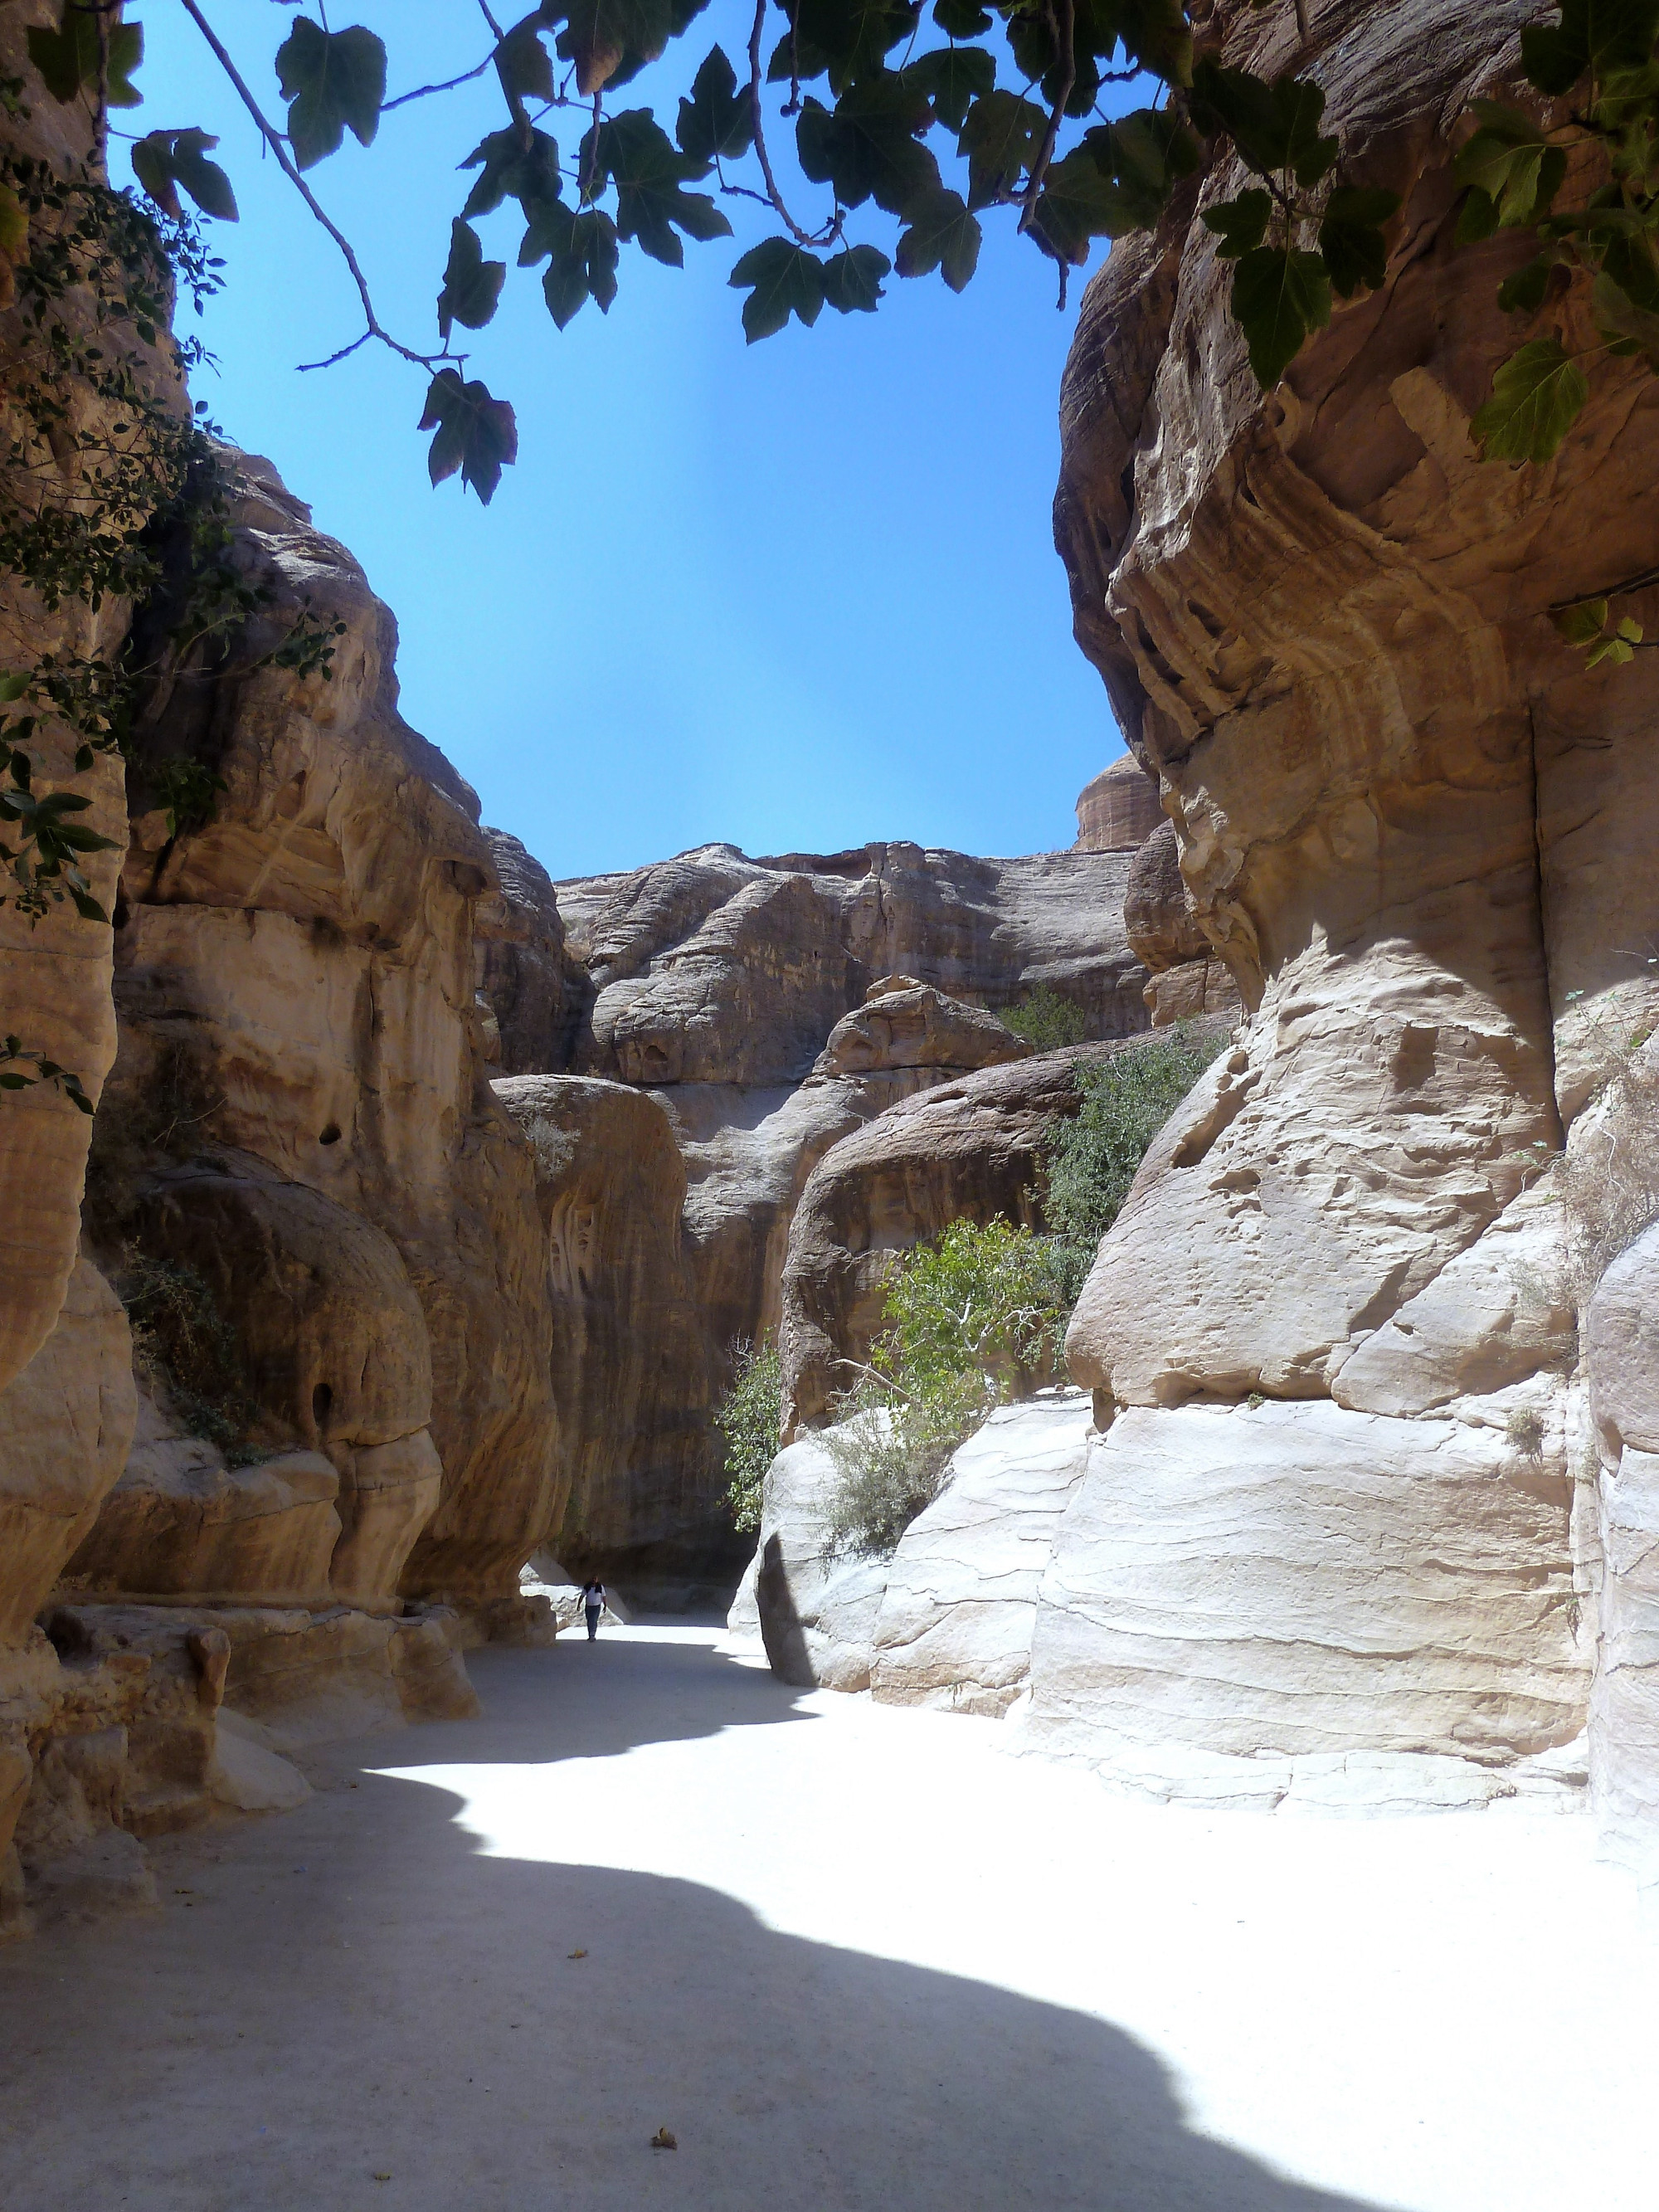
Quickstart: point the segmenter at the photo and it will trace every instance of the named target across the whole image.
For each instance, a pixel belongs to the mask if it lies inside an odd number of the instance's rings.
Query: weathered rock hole
[[[341,1140],[342,1132],[338,1124],[331,1120],[319,1133],[319,1142],[325,1146],[333,1146]]]
[[[319,1437],[325,1434],[331,1410],[333,1394],[331,1387],[325,1382],[319,1382],[313,1389],[312,1398],[312,1409],[313,1423]]]

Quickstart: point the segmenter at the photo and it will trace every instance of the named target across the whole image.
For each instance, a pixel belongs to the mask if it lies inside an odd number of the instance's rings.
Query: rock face
[[[583,1005],[580,970],[573,974],[564,951],[564,928],[551,878],[518,838],[497,829],[483,830],[497,875],[497,889],[479,901],[474,913],[477,988],[499,1040],[498,1066],[501,1075],[556,1072],[568,1066]]]
[[[1176,910],[1167,841],[1147,847],[1130,888],[1131,939],[1153,965],[1205,943],[1229,968],[1253,1018],[1157,1145],[1103,1250],[1071,1332],[1071,1367],[1113,1427],[1100,1451],[1159,1501],[1145,1527],[1091,1478],[1073,1511],[1080,1577],[1034,1668],[1032,1727],[1077,1734],[1090,1701],[1077,1683],[1112,1670],[1088,1724],[1097,1744],[1223,1759],[1322,1741],[1517,1762],[1581,1723],[1595,1647],[1595,1516],[1583,1510],[1571,1264],[1591,1098],[1616,1118],[1624,1062],[1659,1015],[1659,988],[1640,951],[1659,932],[1647,847],[1659,801],[1653,671],[1591,672],[1555,635],[1547,609],[1650,572],[1644,492],[1659,458],[1659,412],[1644,372],[1610,363],[1555,462],[1512,470],[1477,460],[1467,425],[1518,333],[1495,293],[1522,250],[1507,238],[1457,248],[1452,125],[1473,96],[1505,90],[1523,9],[1427,0],[1381,12],[1333,0],[1298,52],[1292,17],[1231,9],[1220,19],[1229,57],[1313,74],[1354,178],[1401,192],[1385,285],[1343,305],[1269,398],[1256,390],[1225,306],[1231,271],[1197,216],[1243,180],[1229,165],[1193,179],[1155,237],[1121,243],[1087,292],[1065,386],[1056,538],[1071,574],[1077,628],[1136,756],[1159,780],[1183,896]],[[1606,1802],[1637,1802],[1634,1768],[1650,1758],[1620,1592],[1639,1611],[1640,1462],[1625,1443],[1601,1484],[1616,1569],[1592,1714]],[[1194,1656],[1192,1605],[1224,1555],[1227,1613],[1266,1635],[1262,1660],[1214,1647],[1189,1695],[1170,1695],[1170,1653]],[[1295,1534],[1323,1514],[1334,1531],[1326,1582]],[[1553,1218],[1528,1193],[1565,1145]],[[1294,1685],[1264,1656],[1307,1630]],[[1594,343],[1577,294],[1559,308],[1569,343]],[[1650,623],[1652,586],[1638,582],[1618,606]]]
[[[1115,1037],[1145,1028],[1144,970],[1126,942],[1121,917],[1128,854],[1079,852],[990,861],[892,843],[840,854],[750,860],[730,846],[713,846],[627,874],[555,885],[563,931],[567,1009],[580,1008],[572,1056],[543,1063],[611,1101],[568,1131],[586,1165],[568,1169],[595,1191],[629,1123],[617,1086],[656,1102],[684,1165],[678,1261],[653,1263],[647,1311],[659,1317],[649,1387],[617,1379],[639,1370],[606,1289],[575,1288],[567,1340],[612,1347],[586,1377],[556,1350],[554,1371],[573,1503],[554,1547],[575,1571],[592,1570],[646,1604],[729,1586],[743,1559],[726,1522],[718,1442],[710,1425],[735,1344],[778,1331],[789,1226],[810,1175],[841,1139],[915,1093],[1026,1058],[1030,1050],[994,1018],[1044,983],[1081,1007],[1097,1035]],[[556,1118],[587,1094],[501,1084],[509,1110]],[[519,1022],[489,952],[481,987],[501,1027],[504,1065]],[[668,1250],[656,1164],[639,1186],[655,1250]],[[511,922],[519,939],[549,933],[528,909]],[[629,1233],[613,1204],[603,1235]],[[507,905],[519,896],[503,872]]]
[[[1079,833],[1074,850],[1133,853],[1154,833],[1163,818],[1158,785],[1131,753],[1113,763],[1086,785],[1076,801]]]
[[[1619,1855],[1650,1881],[1659,1871],[1659,1228],[1650,1228],[1609,1267],[1595,1292],[1584,1319],[1584,1354],[1595,1437],[1601,1466],[1599,1533],[1605,1565],[1601,1609],[1601,1645],[1592,1704],[1591,1787],[1604,1830]]]
[[[368,1602],[409,1595],[453,1600],[479,1614],[516,1606],[518,1567],[559,1511],[548,1376],[551,1324],[530,1151],[492,1096],[474,994],[473,907],[496,883],[470,790],[397,714],[393,623],[344,550],[317,535],[265,464],[241,461],[237,550],[270,594],[265,622],[285,625],[302,606],[344,627],[327,675],[265,667],[240,678],[185,672],[151,708],[142,756],[145,767],[208,744],[226,787],[210,823],[174,838],[159,812],[136,814],[118,937],[116,996],[123,1038],[94,1161],[93,1228],[165,1267],[191,1270],[235,1340],[248,1443],[322,1453],[337,1474],[341,1528],[332,1589]],[[270,1588],[258,1553],[268,1513],[236,1516],[255,1547],[223,1588],[254,1595]]]
[[[294,1741],[420,1714],[476,1711],[459,1651],[471,1639],[550,1634],[546,1609],[519,1597],[518,1570],[561,1512],[550,1376],[552,1314],[532,1150],[489,1091],[489,1029],[475,1002],[474,908],[497,887],[471,792],[397,714],[392,622],[344,550],[317,535],[265,464],[231,455],[233,559],[265,598],[226,665],[191,658],[157,683],[137,732],[131,830],[114,906],[116,1063],[103,1090],[88,1171],[84,1249],[52,1326],[0,1398],[0,1922],[146,1902],[141,1838],[211,1814],[295,1802],[305,1784],[282,1759],[276,1715]],[[222,780],[210,818],[175,830],[148,799],[184,759]],[[268,656],[301,616],[333,641],[332,667],[288,668]],[[42,1205],[64,1195],[27,1146],[0,1175],[27,1167]],[[109,975],[109,936],[82,924],[87,974]],[[48,1127],[56,1109],[31,1092],[14,1134]],[[102,1066],[52,1036],[46,1044],[97,1083]],[[244,1723],[221,1742],[217,1714],[227,1697]],[[545,944],[525,942],[525,996]]]
[[[595,1572],[651,1606],[723,1604],[749,1548],[730,1528],[713,1414],[733,1344],[775,1329],[785,1239],[807,1175],[836,1140],[922,1085],[945,1081],[961,1067],[1022,1058],[1030,1048],[984,1012],[902,977],[879,979],[872,999],[836,1024],[807,1078],[795,1089],[690,1085],[653,1090],[584,1076],[526,1077],[497,1083],[497,1095],[529,1139],[538,1165],[538,1197],[550,1257],[554,1318],[552,1368],[561,1466],[571,1482],[571,1501],[556,1540],[560,1559],[579,1577]]]

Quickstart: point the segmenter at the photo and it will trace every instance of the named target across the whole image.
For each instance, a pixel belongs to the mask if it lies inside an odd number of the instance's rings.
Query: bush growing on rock
[[[951,1454],[997,1405],[1030,1395],[1056,1370],[1069,1302],[1052,1241],[1000,1220],[983,1225],[959,1219],[933,1243],[919,1246],[897,1259],[888,1279],[884,1310],[890,1328],[874,1346],[872,1363],[836,1407],[840,1425],[825,1440],[838,1477],[827,1515],[832,1546],[866,1555],[889,1555],[912,1520],[937,1496]]]
[[[723,1442],[729,1499],[735,1527],[741,1532],[759,1529],[764,1477],[780,1444],[782,1373],[779,1352],[764,1335],[757,1341],[739,1339],[732,1346],[732,1382],[714,1417]]]
[[[1089,1025],[1083,1010],[1046,985],[1042,985],[1019,1003],[1002,1012],[999,1018],[1012,1032],[1027,1041],[1036,1053],[1043,1053],[1085,1042]]]
[[[1077,1063],[1074,1078],[1084,1103],[1076,1116],[1059,1123],[1049,1139],[1043,1200],[1044,1215],[1071,1305],[1075,1304],[1101,1238],[1111,1226],[1152,1142],[1226,1041],[1224,1036],[1200,1036],[1177,1026],[1102,1063]]]

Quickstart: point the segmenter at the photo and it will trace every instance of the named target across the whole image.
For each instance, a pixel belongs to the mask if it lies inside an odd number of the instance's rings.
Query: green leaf
[[[1046,131],[1048,118],[1041,107],[1015,94],[998,88],[977,99],[969,110],[958,139],[958,153],[969,162],[969,207],[986,206],[1012,187],[1034,155]]]
[[[1362,289],[1374,290],[1382,287],[1386,275],[1387,246],[1381,226],[1396,213],[1401,204],[1398,194],[1382,189],[1340,185],[1331,191],[1319,227],[1318,243],[1335,294],[1346,300]]]
[[[921,12],[920,0],[799,0],[794,20],[798,40],[826,58],[831,91],[839,98],[860,80],[883,73],[885,54],[915,32]]]
[[[434,487],[459,471],[463,483],[476,490],[483,504],[489,505],[499,483],[501,470],[517,459],[517,433],[514,410],[507,403],[493,398],[482,381],[464,381],[458,371],[448,368],[440,371],[430,385],[419,429],[435,431],[429,453],[429,477]]]
[[[957,191],[942,188],[912,211],[909,226],[901,235],[895,260],[898,275],[906,278],[923,276],[937,267],[949,287],[958,293],[964,289],[975,270],[981,240],[981,226]]]
[[[1221,258],[1237,259],[1262,243],[1272,209],[1271,194],[1264,188],[1253,188],[1204,211],[1202,222],[1222,240],[1218,251]]]
[[[1179,0],[1116,0],[1116,4],[1102,10],[1102,33],[1108,37],[1114,32],[1130,58],[1170,84],[1185,88],[1192,83],[1193,40],[1187,9]],[[1095,51],[1109,55],[1113,49],[1096,36]]]
[[[989,12],[978,4],[978,0],[935,0],[933,14],[935,21],[951,40],[970,40],[978,38],[991,27],[993,19]]]
[[[551,253],[552,262],[544,279],[544,295],[556,326],[562,330],[591,296],[605,313],[615,298],[618,248],[617,230],[609,216],[600,210],[574,211],[562,204],[551,204],[535,211],[519,256],[520,265],[529,265]]]
[[[839,313],[873,312],[883,295],[882,283],[893,266],[885,255],[869,245],[858,245],[830,258],[824,264],[823,275],[823,294],[826,303]]]
[[[1498,228],[1499,216],[1497,204],[1487,194],[1477,188],[1472,188],[1467,192],[1454,232],[1454,243],[1460,246],[1479,242],[1494,234]]]
[[[669,265],[683,266],[684,246],[673,226],[701,241],[731,234],[731,224],[708,194],[685,192],[683,182],[705,174],[708,163],[677,151],[647,109],[635,109],[605,121],[599,126],[598,156],[604,171],[614,180],[617,192],[617,230],[621,239],[636,239],[645,252]]]
[[[995,66],[993,56],[983,47],[951,46],[921,54],[902,72],[906,81],[921,90],[928,100],[933,121],[956,131],[962,130],[971,100],[988,94],[994,88]]]
[[[148,197],[175,222],[181,213],[177,188],[181,185],[204,213],[227,221],[238,221],[238,209],[230,179],[222,167],[204,157],[220,141],[198,128],[172,131],[156,131],[134,143],[131,156],[135,174]]]
[[[141,23],[115,23],[109,27],[106,100],[110,108],[129,109],[143,104],[143,95],[131,81],[132,71],[141,65],[143,57],[143,33]]]
[[[281,94],[289,101],[288,131],[296,166],[304,171],[338,149],[348,126],[365,148],[374,141],[385,95],[386,65],[386,48],[378,36],[362,26],[333,33],[304,16],[298,18],[275,59]]]
[[[900,215],[940,183],[937,161],[914,134],[927,128],[930,118],[926,94],[896,72],[886,72],[854,85],[830,110],[809,96],[797,125],[797,149],[804,174],[813,182],[830,182],[839,202],[850,209],[872,198],[888,212]]]
[[[1535,313],[1543,305],[1553,262],[1549,254],[1540,254],[1498,286],[1498,304],[1504,313]]]
[[[1550,619],[1567,643],[1578,647],[1586,647],[1601,636],[1606,628],[1608,612],[1608,602],[1604,597],[1587,600],[1554,612]]]
[[[1592,66],[1600,73],[1641,66],[1650,60],[1659,25],[1659,0],[1563,0],[1559,24],[1528,27],[1521,33],[1521,58],[1528,78],[1538,89],[1553,96],[1566,93]]]
[[[516,199],[528,218],[535,204],[560,198],[562,187],[557,143],[538,129],[532,131],[528,148],[517,128],[510,125],[485,137],[459,166],[465,170],[481,167],[482,173],[471,188],[462,211],[464,220],[494,211],[508,195]]]
[[[1331,303],[1330,278],[1319,255],[1292,248],[1262,246],[1244,255],[1237,265],[1231,295],[1232,313],[1246,337],[1251,367],[1262,390],[1269,391],[1279,382],[1310,331],[1328,323]]]
[[[541,32],[551,25],[539,10],[510,28],[497,47],[495,58],[498,75],[505,90],[522,100],[553,100],[556,90],[551,58],[541,40]]]
[[[1493,396],[1473,417],[1470,434],[1481,446],[1485,458],[1540,463],[1553,458],[1588,398],[1588,385],[1583,372],[1554,337],[1529,341],[1498,369],[1493,378]]]
[[[690,98],[680,100],[676,136],[683,154],[705,165],[720,158],[738,158],[748,151],[753,139],[754,118],[751,90],[746,82],[739,88],[732,65],[720,45],[714,46],[693,78]]]
[[[479,238],[466,222],[458,218],[452,224],[452,246],[437,305],[440,336],[447,341],[456,321],[472,330],[486,326],[495,313],[506,273],[504,263],[484,260]]]
[[[576,64],[578,91],[586,98],[602,89],[619,71],[627,58],[643,63],[658,58],[676,31],[675,15],[669,0],[572,0],[566,27],[556,42],[560,57]]]
[[[1049,167],[1035,210],[1031,230],[1058,260],[1080,264],[1086,261],[1092,237],[1116,238],[1142,226],[1134,198],[1103,172],[1086,142]]]
[[[1496,103],[1485,101],[1476,104],[1486,120],[1458,152],[1454,167],[1458,181],[1486,195],[1496,207],[1498,223],[1505,227],[1529,227],[1547,213],[1565,173],[1565,150],[1547,144],[1541,131],[1528,118]]]
[[[12,703],[26,695],[33,679],[28,672],[12,672],[0,675],[0,703]]]
[[[1631,341],[1653,362],[1659,355],[1659,313],[1633,301],[1608,270],[1604,268],[1595,277],[1591,294],[1591,310],[1604,336]]]
[[[824,300],[823,265],[817,257],[787,239],[774,236],[749,251],[735,264],[729,281],[734,287],[750,288],[750,296],[744,301],[742,314],[746,337],[751,343],[783,328],[792,313],[808,327],[817,320]]]
[[[1318,182],[1334,165],[1340,149],[1338,139],[1318,135],[1326,97],[1321,86],[1286,75],[1270,83],[1242,69],[1228,68],[1207,55],[1194,67],[1192,112],[1194,123],[1209,135],[1224,131],[1246,164],[1263,175],[1288,169],[1304,187]]]

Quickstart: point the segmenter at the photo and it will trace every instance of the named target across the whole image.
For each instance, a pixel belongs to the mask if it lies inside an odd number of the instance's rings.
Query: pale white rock
[[[216,1802],[229,1808],[247,1813],[293,1810],[312,1796],[311,1786],[299,1770],[271,1747],[267,1731],[258,1723],[222,1707],[216,1719],[215,1754],[209,1775],[209,1790]]]
[[[1061,1514],[1083,1476],[1092,1413],[1086,1394],[1065,1390],[997,1411],[955,1454],[944,1492],[906,1529],[890,1565],[875,1632],[871,1686],[879,1702],[927,1705],[999,1717],[1012,1708],[1028,1681],[1038,1590]]]
[[[1547,1065],[1490,993],[1438,971],[1404,945],[1377,947],[1362,964],[1317,943],[1284,964],[1237,1047],[1212,1065],[1156,1140],[1099,1255],[1073,1321],[1066,1345],[1073,1378],[1125,1404],[1176,1406],[1194,1397],[1322,1396],[1359,1343],[1419,1294],[1516,1196],[1525,1172],[1521,1149],[1556,1133]]]
[[[1562,1248],[1559,1207],[1550,1191],[1534,1185],[1518,1196],[1474,1244],[1454,1257],[1427,1285],[1361,1343],[1333,1381],[1332,1395],[1339,1404],[1358,1410],[1407,1417],[1439,1408],[1461,1397],[1496,1393],[1544,1369],[1571,1368],[1577,1352],[1575,1316]]]
[[[1584,1357],[1589,1381],[1591,1411],[1604,1455],[1616,1466],[1620,1447],[1634,1446],[1645,1452],[1659,1452],[1659,1224],[1654,1224],[1612,1263],[1595,1290],[1584,1317]]]
[[[822,1431],[806,1435],[776,1455],[765,1479],[761,1528],[754,1561],[727,1621],[732,1632],[741,1635],[750,1617],[745,1591],[751,1594],[755,1617],[774,1673],[793,1686],[860,1691],[869,1687],[872,1647],[887,1572],[886,1561],[853,1558],[832,1549],[827,1527],[830,1502],[839,1476]]]
[[[1450,1420],[1398,1421],[1316,1401],[1235,1408],[1130,1409],[1090,1451],[1087,1473],[1066,1513],[1038,1601],[1029,1730],[1032,1742],[1109,1759],[1126,1747],[1285,1760],[1312,1753],[1429,1753],[1501,1763],[1570,1741],[1583,1725],[1586,1685],[1576,1645],[1569,1524],[1571,1486],[1560,1461],[1520,1456],[1502,1432]]]

